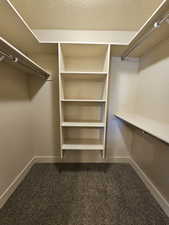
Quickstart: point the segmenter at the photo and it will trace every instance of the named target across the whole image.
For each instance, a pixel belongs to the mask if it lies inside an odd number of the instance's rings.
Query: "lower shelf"
[[[95,122],[63,122],[62,125],[64,127],[104,127],[105,125],[105,123]]]
[[[104,146],[102,145],[96,145],[82,144],[63,144],[62,146],[62,150],[104,150]]]

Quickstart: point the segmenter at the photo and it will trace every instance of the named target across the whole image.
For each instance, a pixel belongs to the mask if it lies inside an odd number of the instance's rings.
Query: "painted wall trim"
[[[131,165],[138,175],[143,182],[151,193],[155,199],[161,207],[168,217],[169,217],[169,203],[165,198],[155,186],[149,178],[144,172],[132,158],[129,159],[129,164]]]
[[[0,197],[0,208],[4,207],[3,206],[6,202],[16,189],[28,173],[30,169],[31,169],[34,164],[34,156],[26,165],[16,177],[7,188],[2,194]]]
[[[92,160],[91,161],[87,160],[80,161],[78,160],[72,160],[68,161],[66,158],[64,161],[64,157],[62,160],[59,156],[35,156],[34,158],[34,162],[37,163],[129,163],[129,158],[124,156],[116,157],[112,157],[108,159]]]

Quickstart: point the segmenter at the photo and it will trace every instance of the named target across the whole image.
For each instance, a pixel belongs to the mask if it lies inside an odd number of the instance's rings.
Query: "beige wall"
[[[140,64],[139,81],[137,95],[137,102],[136,107],[137,113],[142,115],[148,118],[163,122],[169,123],[169,77],[168,73],[169,69],[169,41],[167,40],[160,44],[150,52],[143,57],[142,58]]]
[[[119,58],[113,57],[111,59],[111,69],[109,87],[109,105],[108,122],[107,143],[107,147],[108,155],[117,157],[129,156],[129,152],[131,147],[132,133],[130,129],[122,122],[112,115],[116,112],[125,111],[134,112],[134,104],[136,96],[137,85],[138,77],[137,75],[138,71],[138,60],[123,61]]]
[[[0,133],[0,197],[6,189],[32,158],[33,156],[33,152],[31,147],[30,126],[30,106],[28,90],[28,86],[27,77],[24,73],[17,70],[12,67],[1,62],[0,77]]]
[[[169,73],[168,75],[169,67],[169,46],[168,41],[162,43],[142,58],[140,66],[139,79],[137,102],[136,108],[138,113],[148,118],[163,122],[167,124],[169,121]],[[135,129],[134,134],[132,156],[137,163],[143,170],[145,173],[169,202],[169,181],[168,177],[169,165],[169,144],[166,144],[155,138],[151,136],[146,134],[142,134],[139,130]]]

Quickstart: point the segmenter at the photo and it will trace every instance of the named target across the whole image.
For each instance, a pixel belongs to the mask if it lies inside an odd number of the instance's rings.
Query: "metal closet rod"
[[[167,22],[167,21],[169,17],[169,13],[163,17],[160,21],[154,23],[153,27],[146,33],[134,44],[133,45],[133,46],[124,52],[124,53],[121,57],[122,60],[126,60],[124,59],[129,56],[129,55],[135,48],[139,47],[142,42],[147,39],[150,34],[155,30],[159,28],[161,25],[162,24],[166,22]]]
[[[19,60],[19,58],[12,55],[9,55],[1,50],[0,51],[0,56],[1,54],[0,58],[0,62],[1,62],[6,58],[8,58],[8,60],[14,63],[18,63],[23,66],[28,68],[29,69],[30,69],[36,73],[40,73],[39,72],[31,67],[30,67],[27,65],[26,65]],[[43,75],[38,74],[38,75],[40,78],[45,79],[45,76]]]

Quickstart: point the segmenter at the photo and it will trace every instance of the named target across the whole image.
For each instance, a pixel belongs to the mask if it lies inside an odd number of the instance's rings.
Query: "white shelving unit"
[[[107,118],[107,107],[108,91],[109,71],[110,49],[110,45],[102,44],[77,44],[59,43],[58,49],[59,61],[59,82],[60,104],[60,131],[61,153],[61,158],[63,158],[63,151],[74,150],[90,150],[101,151],[104,159],[105,155],[106,126]]]

